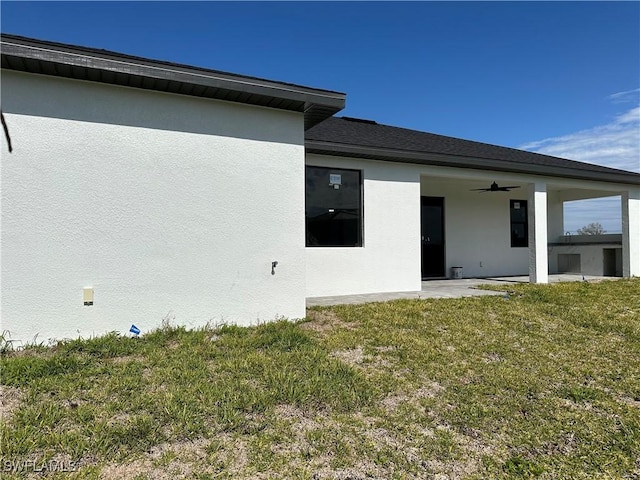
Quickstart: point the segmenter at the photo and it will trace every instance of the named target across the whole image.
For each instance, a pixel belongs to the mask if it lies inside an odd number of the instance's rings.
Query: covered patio
[[[380,292],[417,292],[421,280],[468,279],[522,276],[532,283],[548,283],[551,275],[566,273],[589,276],[640,276],[640,174],[545,155],[379,124],[374,121],[345,117],[333,117],[307,131],[305,136],[306,164],[312,168],[325,168],[328,180],[331,174],[361,174],[360,192],[355,189],[353,211],[361,213],[353,224],[354,231],[361,233],[357,243],[307,247],[307,299],[347,294],[364,296]],[[564,214],[566,202],[607,197],[619,197],[620,234],[587,238],[566,234]],[[594,215],[593,222],[605,220]]]
[[[483,278],[501,276],[527,275],[527,281],[534,283],[546,283],[551,281],[549,276],[566,273],[577,275],[623,277],[640,276],[640,189],[634,186],[601,181],[591,178],[584,179],[522,175],[513,173],[469,170],[438,169],[431,167],[429,174],[421,174],[421,213],[422,279],[440,279],[456,277],[456,269],[465,278]],[[620,197],[621,233],[597,235],[573,235],[565,229],[564,202],[613,196]]]

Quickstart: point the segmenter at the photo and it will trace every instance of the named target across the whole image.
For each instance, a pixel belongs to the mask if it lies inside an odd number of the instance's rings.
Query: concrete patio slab
[[[513,277],[502,277],[434,280],[422,281],[422,290],[410,292],[391,292],[338,296],[310,297],[306,299],[306,307],[319,306],[327,306],[343,304],[358,304],[374,302],[381,302],[402,299],[449,298],[457,298],[490,295],[504,295],[509,284],[529,282],[529,276],[515,276]],[[549,276],[549,283],[580,281],[597,281],[607,279],[614,279],[618,277],[586,276],[575,274],[558,274]],[[505,287],[505,291],[497,291],[483,290],[476,287],[483,284],[500,285]]]

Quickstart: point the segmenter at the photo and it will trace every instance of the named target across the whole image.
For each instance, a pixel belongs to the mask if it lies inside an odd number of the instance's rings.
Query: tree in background
[[[601,235],[606,233],[606,231],[600,223],[596,222],[595,223],[591,223],[577,230],[577,235]]]

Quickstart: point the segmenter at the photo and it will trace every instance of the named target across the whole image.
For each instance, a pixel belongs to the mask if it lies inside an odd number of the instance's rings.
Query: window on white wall
[[[325,168],[327,167],[306,166],[306,246],[311,247],[315,246],[336,247],[362,247],[362,185],[361,172],[357,170]]]
[[[510,200],[510,216],[511,238],[511,247],[528,247],[528,225],[527,202],[526,200]]]

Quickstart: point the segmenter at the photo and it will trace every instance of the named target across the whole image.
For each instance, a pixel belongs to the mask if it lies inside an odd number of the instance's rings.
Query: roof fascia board
[[[421,152],[415,152],[399,150],[307,140],[305,144],[307,153],[341,156],[346,156],[404,163],[475,169],[529,174],[623,184],[640,185],[640,175],[611,172],[594,172],[561,167],[518,163],[500,160]]]
[[[143,63],[106,56],[101,56],[24,44],[2,38],[2,54],[5,55],[91,69],[108,71],[164,80],[169,80],[260,95],[264,95],[309,103],[320,103],[340,109],[344,107],[345,95],[337,93],[298,86],[286,85],[271,81],[232,76],[221,73],[207,72],[174,66],[154,65],[150,62]]]

